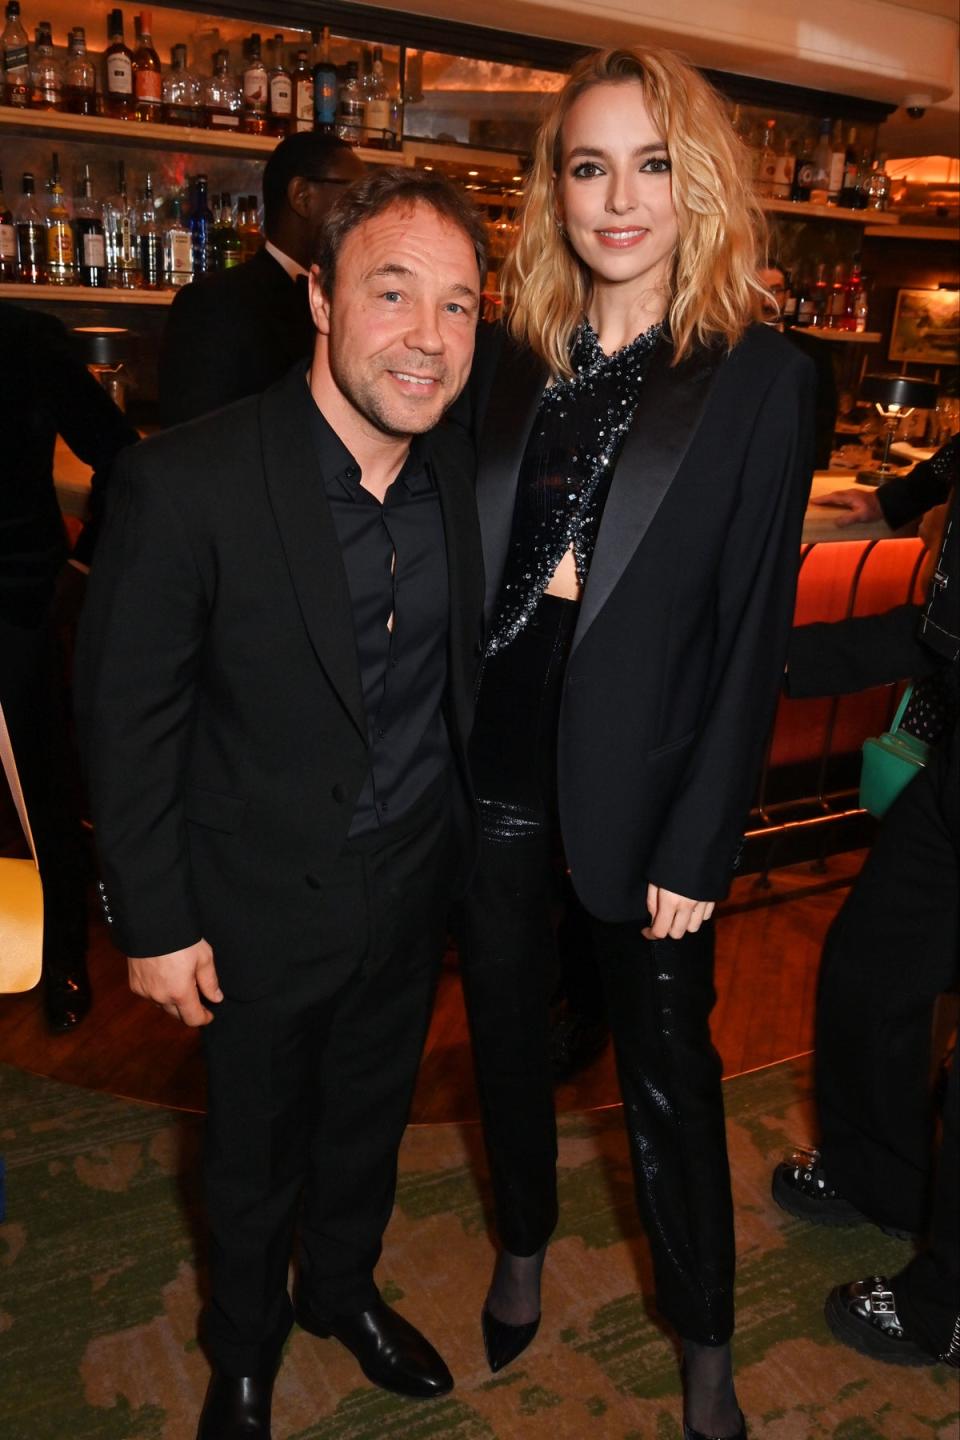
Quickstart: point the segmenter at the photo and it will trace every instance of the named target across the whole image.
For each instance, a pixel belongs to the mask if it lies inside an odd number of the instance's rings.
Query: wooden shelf
[[[769,213],[781,214],[798,218],[806,217],[854,223],[866,226],[898,226],[900,217],[889,212],[866,210],[856,210],[832,205],[771,199],[762,196],[760,201],[762,208]]]
[[[38,285],[15,283],[0,285],[0,299],[6,300],[84,303],[88,305],[169,306],[177,293],[175,289],[157,291],[120,289],[116,288],[95,288],[83,286],[61,286],[48,284]]]
[[[865,228],[864,235],[875,238],[932,241],[946,241],[955,244],[960,243],[960,226],[901,225],[892,233],[884,227],[875,227],[872,223]]]
[[[883,337],[882,332],[856,332],[841,330],[834,330],[817,327],[801,327],[801,331],[804,335],[824,341],[835,343],[853,343],[870,344],[879,343]]]

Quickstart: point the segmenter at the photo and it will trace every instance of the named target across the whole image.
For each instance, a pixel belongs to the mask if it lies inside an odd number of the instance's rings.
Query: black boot
[[[228,1376],[215,1369],[211,1376],[197,1431],[197,1440],[270,1440],[272,1391],[277,1367],[273,1366],[259,1375],[238,1377]]]

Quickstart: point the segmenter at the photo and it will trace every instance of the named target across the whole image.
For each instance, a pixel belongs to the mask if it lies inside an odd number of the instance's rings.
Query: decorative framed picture
[[[955,289],[900,289],[898,293],[888,353],[889,360],[935,365],[956,366],[960,361],[960,292]]]

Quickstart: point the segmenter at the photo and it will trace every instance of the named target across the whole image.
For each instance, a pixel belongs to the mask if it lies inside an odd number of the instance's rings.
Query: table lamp
[[[123,365],[131,350],[132,332],[124,328],[104,326],[84,326],[75,328],[72,332],[80,342],[84,363],[121,410],[125,409],[126,377],[123,372]]]
[[[860,386],[860,400],[872,401],[886,424],[886,432],[883,458],[877,470],[858,472],[857,483],[877,487],[890,479],[894,472],[889,460],[890,449],[901,419],[908,417],[918,408],[931,408],[936,404],[938,388],[934,382],[905,376],[873,373],[865,375]]]

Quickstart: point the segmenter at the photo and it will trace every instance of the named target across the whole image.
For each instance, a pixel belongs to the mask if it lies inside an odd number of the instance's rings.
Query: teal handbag
[[[906,688],[889,730],[879,736],[866,739],[862,747],[862,766],[859,797],[860,806],[878,819],[882,818],[900,793],[926,764],[932,747],[927,742],[900,730],[900,725],[914,689],[911,685]]]

